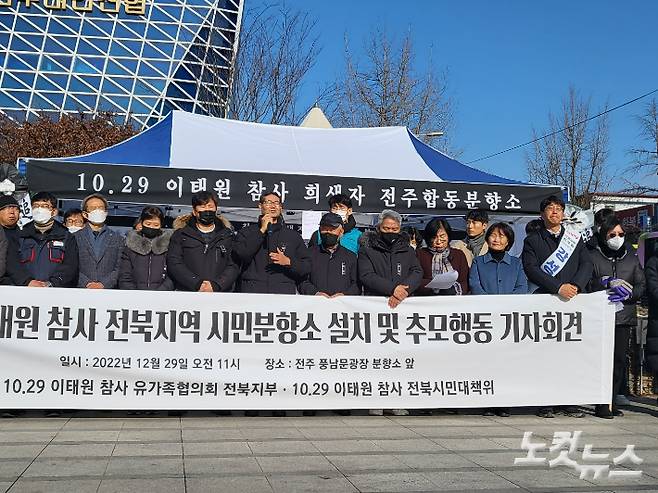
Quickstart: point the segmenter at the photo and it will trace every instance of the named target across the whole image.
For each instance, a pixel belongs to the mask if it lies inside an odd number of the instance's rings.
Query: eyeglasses
[[[620,236],[618,237],[623,238],[625,237],[625,233],[623,232],[619,233],[609,233],[607,237],[609,238],[607,239],[615,238],[613,237]]]
[[[278,201],[266,200],[262,202],[263,205],[270,206],[280,206],[281,204],[282,203]]]

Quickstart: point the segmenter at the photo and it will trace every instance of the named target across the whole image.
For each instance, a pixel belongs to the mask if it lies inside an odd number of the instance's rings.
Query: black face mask
[[[339,239],[338,235],[331,233],[321,233],[320,235],[322,243],[322,245],[326,248],[331,248],[337,245],[339,240]]]
[[[141,231],[143,236],[147,238],[152,239],[160,235],[162,230],[160,229],[162,228],[152,228],[144,226],[143,225]]]
[[[400,233],[387,232],[381,232],[382,239],[389,245],[393,245],[399,238],[400,237]]]
[[[200,211],[198,214],[198,220],[200,224],[207,226],[212,225],[215,221],[216,215],[216,211],[204,210],[206,211]]]

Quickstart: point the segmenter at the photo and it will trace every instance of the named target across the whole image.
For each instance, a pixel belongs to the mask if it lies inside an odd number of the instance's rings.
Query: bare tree
[[[658,174],[658,101],[654,98],[646,105],[642,114],[634,116],[640,129],[640,136],[647,145],[641,148],[632,148],[629,152],[633,158],[633,163],[628,170],[634,174],[639,174],[644,177]],[[654,186],[648,186],[642,183],[635,183],[628,181],[630,190],[641,193],[652,192],[658,192],[658,188]]]
[[[300,118],[297,102],[306,76],[315,63],[320,51],[315,21],[308,12],[292,9],[284,5],[273,4],[246,14],[240,37],[239,47],[235,58],[229,102],[228,117],[234,119],[275,124],[296,124]]]
[[[436,71],[431,56],[421,71],[416,68],[416,53],[411,35],[407,34],[401,41],[394,40],[385,31],[377,30],[370,34],[364,44],[362,57],[358,58],[351,50],[347,38],[345,42],[345,65],[343,75],[337,79],[330,97],[333,102],[329,109],[331,121],[337,126],[347,127],[406,126],[427,143],[437,143],[443,150],[447,150],[450,130],[453,126],[452,99],[448,96],[447,71]],[[437,132],[443,132],[448,135],[437,140]]]
[[[591,196],[594,192],[606,189],[608,184],[607,163],[608,154],[609,126],[606,114],[588,122],[591,115],[590,101],[581,97],[574,87],[570,87],[567,95],[562,102],[561,113],[557,116],[549,113],[547,130],[539,133],[533,128],[534,148],[526,156],[527,168],[529,179],[535,182],[560,185],[568,188],[572,203],[585,208],[589,208]],[[538,137],[547,134],[545,138]]]

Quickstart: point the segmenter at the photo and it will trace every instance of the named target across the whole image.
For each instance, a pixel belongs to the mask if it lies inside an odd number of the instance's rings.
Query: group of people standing
[[[124,237],[107,226],[108,202],[104,196],[94,193],[83,200],[81,209],[66,211],[63,224],[57,221],[57,198],[48,192],[38,192],[31,197],[33,221],[18,230],[18,203],[10,196],[0,197],[0,271],[3,284],[36,287],[73,287],[98,289],[179,290],[186,291],[297,294],[331,297],[361,294],[386,297],[389,308],[394,309],[410,296],[425,296],[548,293],[569,300],[581,293],[608,289],[610,300],[624,304],[616,319],[613,396],[617,394],[622,383],[629,333],[636,322],[635,303],[645,292],[645,277],[632,246],[625,240],[623,227],[612,211],[597,214],[597,225],[593,239],[585,244],[577,233],[563,225],[565,203],[555,195],[541,201],[541,219],[530,223],[520,259],[509,254],[515,240],[514,230],[505,222],[490,224],[486,211],[474,210],[465,215],[467,240],[454,242],[450,225],[443,217],[430,220],[420,234],[402,231],[402,217],[394,210],[382,210],[376,229],[362,233],[356,226],[351,199],[342,193],[329,198],[329,212],[324,215],[307,246],[299,233],[286,226],[281,197],[271,191],[260,196],[258,222],[236,232],[218,210],[218,200],[212,192],[199,192],[192,197],[192,213],[175,219],[173,231],[165,228],[165,218],[159,207],[145,206],[133,229]],[[435,290],[430,283],[437,275],[455,273],[453,285]],[[622,412],[598,404],[595,415],[606,419]],[[585,415],[578,407],[568,406],[557,410],[576,418]],[[486,415],[509,416],[509,409],[486,409]],[[547,407],[539,410],[540,417],[552,418],[557,409]],[[405,415],[407,410],[397,409],[391,413]],[[384,410],[371,410],[371,414],[380,415]],[[649,296],[657,297],[654,285]]]

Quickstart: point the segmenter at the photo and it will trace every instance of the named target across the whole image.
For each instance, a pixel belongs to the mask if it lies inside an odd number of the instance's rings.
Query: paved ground
[[[589,416],[583,419],[560,417],[547,421],[526,413],[506,418],[488,418],[475,414],[399,417],[339,416],[323,413],[315,417],[219,417],[195,412],[182,417],[134,417],[121,413],[82,413],[60,418],[45,418],[39,413],[30,413],[21,418],[0,420],[0,492],[140,492],[323,492],[472,491],[497,492],[516,491],[549,492],[658,491],[658,411],[655,406],[635,405],[623,418],[607,421]],[[611,453],[609,460],[597,461],[607,465],[630,444],[636,444],[636,454],[645,461],[639,466],[613,466],[615,470],[643,470],[639,479],[580,480],[578,472],[567,467],[514,466],[514,458],[527,456],[520,446],[524,431],[534,431],[533,441],[552,441],[554,432],[583,430],[582,444],[594,444],[594,453]],[[537,456],[557,457],[538,451]]]

